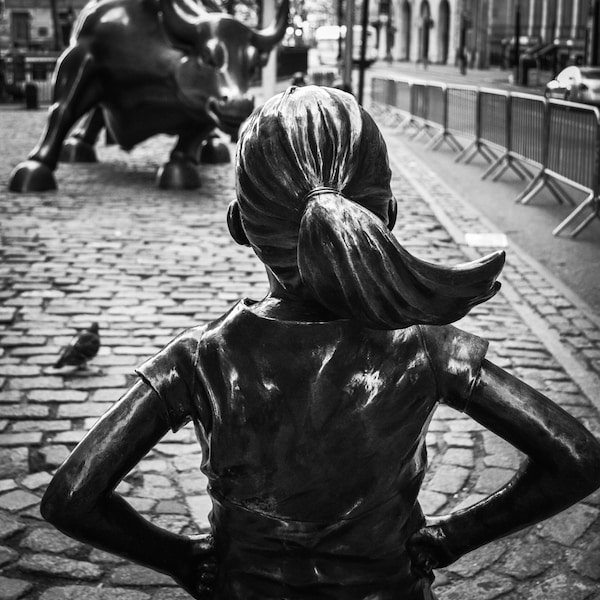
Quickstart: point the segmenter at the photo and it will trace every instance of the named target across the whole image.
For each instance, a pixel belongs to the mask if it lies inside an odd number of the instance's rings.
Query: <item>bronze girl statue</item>
[[[396,211],[385,144],[374,122],[349,93],[310,86],[291,89],[273,98],[251,116],[242,133],[237,151],[237,197],[227,213],[230,230],[237,243],[249,244],[266,267],[271,292],[260,301],[243,299],[217,321],[184,332],[138,370],[140,380],[95,426],[58,471],[43,500],[42,514],[66,534],[170,575],[195,598],[226,600],[419,600],[431,598],[432,569],[445,566],[482,545],[551,516],[600,487],[600,444],[581,424],[540,393],[485,359],[488,342],[449,325],[495,294],[504,259],[502,252],[456,267],[435,266],[408,254],[391,233]],[[443,517],[426,520],[416,500],[426,468],[425,433],[439,401],[464,412],[529,456],[512,480],[479,504]],[[191,421],[195,424],[212,501],[212,536],[192,538],[167,532],[148,523],[114,491],[118,483],[166,433]]]

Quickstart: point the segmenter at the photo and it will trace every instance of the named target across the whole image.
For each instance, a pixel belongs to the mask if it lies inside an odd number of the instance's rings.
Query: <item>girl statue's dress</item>
[[[138,369],[139,380],[90,432],[55,475],[42,501],[42,514],[67,534],[172,576],[192,597],[228,600],[432,600],[433,569],[446,566],[477,547],[550,516],[580,500],[600,486],[600,445],[580,423],[541,394],[485,359],[487,341],[451,326],[474,306],[495,295],[505,255],[499,253],[453,268],[427,263],[409,254],[391,234],[396,214],[385,145],[374,122],[349,94],[338,90],[305,86],[272,98],[250,118],[239,139],[236,168],[237,196],[226,215],[232,236],[238,243],[249,244],[266,267],[271,292],[259,302],[241,298],[220,320],[184,332]],[[425,519],[417,500],[427,465],[425,435],[438,402],[464,412],[526,454],[528,459],[510,482],[476,505],[443,517]],[[170,429],[175,431],[191,420],[195,426],[212,503],[211,535],[192,538],[168,532],[148,523],[114,491],[119,482]]]
[[[430,580],[413,575],[404,542],[425,523],[417,499],[427,462],[424,435],[438,400],[447,399],[459,410],[466,405],[488,343],[453,327],[415,326],[390,332],[359,327],[349,319],[320,323],[281,321],[254,315],[250,301],[243,300],[218,322],[184,333],[139,369],[140,376],[160,395],[173,431],[192,418],[203,450],[202,470],[208,477],[213,507],[211,518],[220,570],[216,587],[218,599],[280,598],[287,585],[294,590],[294,598],[394,599],[427,599]]]

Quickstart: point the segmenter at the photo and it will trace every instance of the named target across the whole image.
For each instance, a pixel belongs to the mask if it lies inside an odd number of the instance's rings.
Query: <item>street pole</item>
[[[345,46],[343,78],[343,84],[348,89],[352,89],[352,71],[353,65],[352,61],[353,57],[353,37],[354,15],[355,9],[354,4],[354,0],[348,0],[346,10],[346,25]]]
[[[366,58],[367,36],[367,32],[369,12],[369,0],[363,0],[362,13],[361,47],[360,51],[359,74],[358,102],[361,106],[363,104],[365,69]]]
[[[268,63],[262,68],[262,91],[265,101],[275,94],[277,59],[277,49],[275,48],[269,55]],[[266,0],[261,3],[262,11],[261,15],[264,26],[271,23],[275,17],[275,0]]]
[[[514,35],[515,39],[514,48],[514,77],[515,83],[519,83],[519,69],[520,47],[520,31],[521,27],[520,10],[520,4],[519,0],[516,0],[515,10],[514,25]]]
[[[338,57],[337,55],[338,67],[342,64],[342,55],[343,39],[342,32],[343,10],[343,0],[338,0],[337,8],[338,14]]]
[[[592,0],[592,22],[590,46],[589,64],[593,66],[598,66],[600,62],[600,0]]]
[[[466,75],[467,69],[467,62],[465,53],[466,37],[466,30],[467,28],[466,17],[463,9],[460,16],[460,24],[459,47],[459,67],[461,75]]]
[[[59,17],[58,13],[57,0],[50,0],[51,14],[52,21],[53,27],[53,45],[55,51],[60,51],[63,47],[60,29],[60,24]]]

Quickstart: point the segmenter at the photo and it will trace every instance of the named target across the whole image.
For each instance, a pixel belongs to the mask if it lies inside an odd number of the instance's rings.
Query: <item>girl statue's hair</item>
[[[306,288],[317,301],[336,315],[355,319],[372,328],[395,329],[417,324],[445,324],[458,320],[475,305],[489,299],[501,286],[496,280],[504,264],[504,252],[498,252],[473,262],[452,267],[440,266],[418,259],[401,246],[391,233],[395,218],[395,203],[390,186],[391,175],[385,143],[375,123],[350,94],[331,88],[308,86],[289,90],[271,99],[251,116],[241,133],[237,154],[237,203],[235,209],[241,229],[235,237],[246,239],[285,289]]]

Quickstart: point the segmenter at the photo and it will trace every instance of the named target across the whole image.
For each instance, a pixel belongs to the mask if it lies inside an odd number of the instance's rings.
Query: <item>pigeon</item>
[[[98,323],[94,322],[89,328],[84,330],[75,336],[71,341],[62,351],[60,357],[53,367],[59,369],[65,366],[74,366],[78,369],[85,369],[87,361],[95,357],[98,352],[100,345],[99,329]]]

